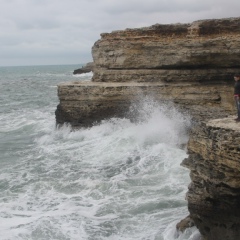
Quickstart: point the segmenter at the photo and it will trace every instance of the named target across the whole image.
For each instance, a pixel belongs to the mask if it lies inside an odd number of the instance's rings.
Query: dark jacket
[[[234,88],[234,95],[240,95],[240,80],[238,81],[236,81]]]

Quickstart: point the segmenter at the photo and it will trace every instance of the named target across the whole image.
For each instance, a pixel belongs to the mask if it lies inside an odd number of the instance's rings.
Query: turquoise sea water
[[[163,240],[184,239],[193,240],[198,238],[198,231],[194,228],[188,230],[183,234],[177,232],[175,228],[176,223],[188,214],[185,196],[190,179],[188,170],[181,167],[180,163],[187,155],[186,150],[180,148],[188,139],[186,130],[190,124],[190,119],[184,116],[171,106],[160,105],[155,102],[150,97],[143,99],[139,106],[144,122],[132,123],[127,119],[110,119],[90,128],[72,132],[68,125],[56,130],[54,112],[58,103],[57,92],[57,83],[69,81],[90,81],[92,73],[74,76],[72,72],[81,65],[67,65],[61,66],[0,67],[0,211],[0,240],[31,239],[46,240],[50,239],[63,240]]]

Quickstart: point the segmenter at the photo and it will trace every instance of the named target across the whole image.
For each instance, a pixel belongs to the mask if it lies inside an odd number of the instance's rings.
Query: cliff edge
[[[188,207],[191,217],[205,240],[235,240],[240,239],[240,156],[240,124],[235,122],[233,118],[227,118],[211,120],[203,124],[203,122],[192,129],[188,145],[189,157],[181,163],[190,170],[191,183],[187,195]]]

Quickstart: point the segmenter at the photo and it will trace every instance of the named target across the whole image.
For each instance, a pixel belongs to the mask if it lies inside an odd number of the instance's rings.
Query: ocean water
[[[68,125],[56,129],[54,112],[58,103],[57,92],[57,83],[69,81],[87,81],[91,79],[92,73],[76,76],[72,75],[73,70],[79,67],[75,65],[60,66],[0,67],[0,210],[0,240],[7,240],[134,240],[198,240],[199,234],[195,227],[187,230],[183,233],[176,232],[175,224],[188,215],[187,204],[185,197],[190,179],[188,170],[180,166],[181,161],[187,156],[186,150],[182,147],[188,140],[187,130],[191,123],[190,118],[181,114],[171,105],[162,105],[156,102],[149,96],[145,98],[136,106],[141,114],[141,119],[134,124],[127,119],[119,119],[115,118],[103,121],[98,125],[88,128],[72,131]]]

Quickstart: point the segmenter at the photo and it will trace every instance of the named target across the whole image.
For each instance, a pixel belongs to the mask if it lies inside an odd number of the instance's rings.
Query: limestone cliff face
[[[239,59],[240,55],[240,18],[234,18],[232,19],[208,20],[197,21],[189,24],[161,25],[157,24],[147,28],[131,29],[127,29],[123,31],[116,31],[108,34],[106,33],[101,35],[101,39],[95,43],[92,49],[92,54],[96,68],[94,72],[93,81],[97,81],[110,82],[114,81],[161,82],[205,82],[227,80],[232,79],[232,75],[240,65]]]
[[[191,24],[175,24],[165,25],[157,24],[150,27],[135,29],[129,29],[102,34],[100,39],[93,45],[92,52],[94,63],[92,83],[74,83],[59,85],[58,88],[60,103],[56,111],[57,123],[69,122],[73,125],[87,126],[94,122],[111,117],[122,117],[127,111],[130,105],[129,98],[138,97],[136,89],[146,95],[153,95],[159,101],[168,100],[193,111],[195,115],[197,108],[201,105],[209,107],[219,107],[225,111],[232,112],[233,75],[240,67],[240,18],[195,21]]]
[[[206,240],[235,240],[240,239],[240,156],[240,124],[235,122],[232,118],[219,119],[211,120],[206,123],[200,123],[197,127],[193,128],[188,145],[189,157],[183,161],[182,165],[190,169],[192,182],[189,186],[189,190],[187,194],[188,207],[192,218]]]
[[[193,116],[199,119],[204,118],[210,118],[213,116],[227,116],[232,106],[232,87],[224,85],[203,85],[199,84],[195,85],[187,84],[175,84],[174,86],[170,84],[152,83],[134,83],[130,82],[126,83],[104,83],[82,82],[74,82],[58,85],[58,94],[60,101],[56,114],[57,122],[61,124],[65,122],[71,123],[74,126],[89,126],[104,119],[112,117],[125,117],[131,104],[141,100],[144,96],[150,96],[157,101],[161,102],[170,101],[186,110],[190,111]]]

